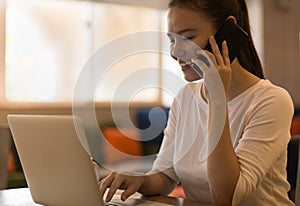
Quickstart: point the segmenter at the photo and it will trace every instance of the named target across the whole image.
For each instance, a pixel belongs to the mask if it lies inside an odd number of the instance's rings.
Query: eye
[[[192,40],[196,37],[192,36],[189,36],[191,37],[184,37],[184,39],[188,40]]]

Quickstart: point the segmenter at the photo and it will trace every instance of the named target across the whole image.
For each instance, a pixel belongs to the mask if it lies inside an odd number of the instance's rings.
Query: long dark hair
[[[265,79],[263,72],[262,65],[254,45],[250,29],[249,19],[247,6],[245,0],[171,0],[169,3],[169,8],[176,6],[185,7],[205,14],[212,19],[215,27],[218,30],[229,16],[231,15],[235,17],[238,25],[244,29],[248,34],[250,38],[249,43],[245,47],[237,56],[240,63],[246,70],[260,78]]]

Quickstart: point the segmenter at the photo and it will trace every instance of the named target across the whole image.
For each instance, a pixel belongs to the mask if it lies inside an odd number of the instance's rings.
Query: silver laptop
[[[105,205],[99,194],[99,188],[91,158],[87,152],[88,148],[84,141],[80,142],[83,138],[78,138],[77,134],[84,135],[84,130],[80,131],[80,124],[78,119],[72,116],[38,115],[8,115],[8,121],[23,169],[27,183],[31,193],[33,200],[37,203],[45,205],[74,206],[80,206],[84,205],[93,206],[101,206]],[[115,197],[109,205],[142,205],[142,200],[130,198],[124,203],[119,200],[119,197]],[[147,201],[143,201],[148,205],[157,205],[158,203]],[[76,125],[76,130],[74,124],[74,120]]]

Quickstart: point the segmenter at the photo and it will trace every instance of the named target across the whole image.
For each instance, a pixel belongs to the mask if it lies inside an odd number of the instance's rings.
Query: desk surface
[[[40,205],[33,202],[30,192],[28,188],[19,188],[17,189],[0,190],[0,205],[3,206],[21,206],[19,205],[26,206],[36,206]],[[156,202],[165,203],[171,205],[179,206],[183,205],[187,205],[191,206],[195,205],[199,206],[204,205],[200,203],[188,200],[185,200],[181,198],[177,198],[162,196],[155,196],[151,197],[142,197],[142,199],[144,199]]]
[[[30,192],[28,188],[19,188],[17,189],[12,189],[4,190],[0,190],[0,205],[3,206],[13,206],[17,205],[28,206],[35,206],[40,205],[33,202]]]

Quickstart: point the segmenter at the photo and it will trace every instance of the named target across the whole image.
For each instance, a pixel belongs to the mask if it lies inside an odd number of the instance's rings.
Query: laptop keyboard
[[[122,206],[120,204],[110,203],[105,203],[105,206]]]

